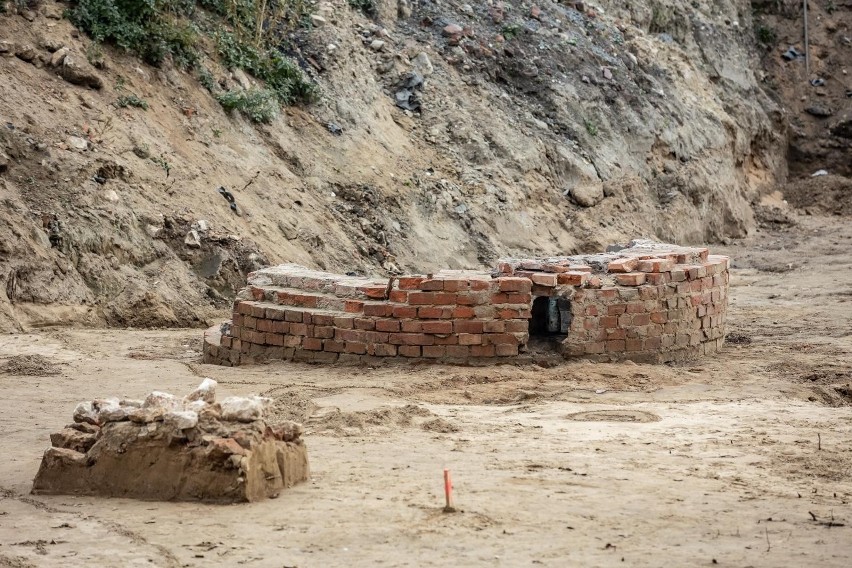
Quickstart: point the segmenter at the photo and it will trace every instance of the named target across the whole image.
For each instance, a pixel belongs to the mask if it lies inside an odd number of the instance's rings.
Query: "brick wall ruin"
[[[717,351],[723,343],[728,287],[728,257],[709,255],[707,248],[691,248],[636,240],[626,247],[606,253],[541,259],[502,259],[493,272],[444,270],[436,274],[378,279],[345,276],[310,270],[296,265],[275,266],[252,273],[234,305],[233,319],[204,333],[204,361],[210,363],[233,365],[276,359],[323,362],[377,362],[389,358],[436,360],[461,363],[496,360],[545,351],[597,360],[628,359],[651,362],[681,360]]]

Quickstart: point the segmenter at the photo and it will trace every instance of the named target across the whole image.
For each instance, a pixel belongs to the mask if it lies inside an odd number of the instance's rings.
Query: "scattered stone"
[[[824,169],[819,169],[821,170],[818,170],[812,174],[811,173],[811,177],[815,177],[826,176],[828,175],[828,171]]]
[[[72,148],[83,151],[88,149],[88,142],[86,139],[76,136],[69,136],[68,141],[68,145]]]
[[[448,37],[459,35],[463,32],[463,28],[456,24],[448,24],[443,28],[442,33],[443,36]]]
[[[179,430],[183,430],[193,428],[198,424],[198,415],[196,411],[188,410],[183,411],[168,411],[163,414],[163,422]]]
[[[142,408],[148,408],[168,410],[182,410],[183,406],[181,399],[169,393],[158,391],[152,391],[146,398],[143,403]]]
[[[14,50],[14,44],[6,40],[0,40],[0,54],[12,53]]]
[[[323,17],[317,14],[312,14],[310,17],[311,22],[314,27],[321,27],[327,25],[327,20]]]
[[[254,397],[250,398],[242,397],[229,397],[220,402],[221,406],[222,418],[225,420],[244,422],[251,422],[262,419],[264,409],[271,403],[271,399],[260,397]]]
[[[530,17],[536,20],[540,21],[541,19],[541,9],[535,5],[531,7],[530,12]]]
[[[822,105],[816,104],[818,105],[812,105],[804,109],[806,113],[819,118],[825,118],[830,117],[833,113],[831,109]]]
[[[570,190],[569,194],[574,201],[579,205],[583,207],[593,207],[602,200],[604,196],[602,184],[591,184],[585,185],[576,186]]]
[[[783,58],[788,61],[792,61],[804,56],[804,54],[800,52],[794,47],[790,46],[787,51],[782,54]]]
[[[64,58],[61,65],[58,68],[58,74],[68,82],[77,85],[84,86],[95,89],[100,89],[104,86],[101,78],[89,64],[82,61],[75,55],[68,53]]]
[[[184,242],[187,246],[197,248],[201,246],[201,241],[200,236],[198,231],[194,230],[190,230],[185,237]]]
[[[412,60],[412,64],[414,71],[423,77],[428,77],[434,72],[434,68],[428,56],[425,52],[421,52]]]
[[[32,45],[28,44],[24,44],[19,46],[15,50],[15,56],[22,60],[26,62],[31,63],[35,60],[38,55],[38,53]]]
[[[397,107],[411,111],[419,111],[421,107],[421,103],[418,92],[422,90],[423,82],[423,77],[419,74],[415,72],[404,74],[401,80],[397,85],[395,93],[395,103]]]
[[[215,397],[217,382],[210,378],[205,378],[196,389],[191,392],[184,398],[185,402],[202,401],[206,403],[212,403],[215,401]]]
[[[374,51],[381,51],[384,47],[385,46],[385,42],[381,40],[373,40],[370,44],[370,48]]]
[[[612,71],[607,67],[603,67],[602,70],[602,74],[604,78],[608,80],[612,80],[613,76]]]

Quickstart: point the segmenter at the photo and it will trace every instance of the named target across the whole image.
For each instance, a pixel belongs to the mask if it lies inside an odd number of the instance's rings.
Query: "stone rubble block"
[[[270,422],[271,399],[263,397],[229,397],[218,403],[215,399],[216,382],[206,378],[196,389],[183,398],[155,390],[142,401],[105,398],[78,404],[73,413],[74,423],[51,435],[51,447],[46,450],[31,490],[35,494],[67,494],[135,498],[147,500],[192,500],[224,503],[251,501],[276,497],[281,490],[308,479],[309,471],[306,446],[302,440],[303,426],[289,421]]]

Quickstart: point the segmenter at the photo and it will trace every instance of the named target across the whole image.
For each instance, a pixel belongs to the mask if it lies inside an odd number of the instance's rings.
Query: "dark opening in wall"
[[[571,321],[570,301],[564,298],[550,297],[536,297],[532,305],[529,332],[531,337],[545,337],[563,335],[567,335]]]

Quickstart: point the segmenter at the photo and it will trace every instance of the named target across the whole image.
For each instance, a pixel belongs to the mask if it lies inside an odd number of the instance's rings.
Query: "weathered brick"
[[[408,300],[410,305],[452,305],[456,303],[457,296],[453,293],[441,292],[410,292]]]
[[[502,345],[500,344],[518,345],[520,342],[517,336],[509,333],[495,334],[486,334],[483,338],[483,342],[487,344]],[[461,344],[461,337],[460,342]]]
[[[453,331],[456,333],[464,333],[481,334],[484,330],[484,322],[480,321],[467,321],[461,320],[453,322]]]
[[[425,333],[448,334],[453,332],[453,321],[424,321],[422,324],[422,331]]]
[[[614,315],[620,315],[626,312],[627,304],[614,304],[607,307],[607,315],[613,316]]]
[[[304,349],[314,351],[319,351],[323,349],[323,340],[319,338],[309,337],[303,338],[302,347]]]
[[[388,317],[392,315],[395,307],[389,304],[365,303],[363,306],[363,313],[365,316],[378,317]]]
[[[625,343],[625,350],[629,352],[643,351],[643,339],[627,339]]]
[[[422,322],[418,320],[403,320],[401,323],[401,331],[407,333],[418,333],[422,332]]]
[[[391,357],[397,355],[398,348],[396,345],[392,345],[383,343],[376,344],[368,345],[368,352],[373,351],[369,354],[382,357]]]
[[[362,330],[371,330],[375,329],[376,320],[368,318],[355,318],[354,323],[354,328]]]
[[[448,335],[434,335],[434,345],[455,345],[459,344],[459,339],[458,335],[454,334]]]
[[[506,326],[507,322],[502,320],[488,320],[483,322],[483,331],[487,333],[501,333],[506,331]]]
[[[399,320],[377,320],[375,323],[375,328],[377,331],[388,332],[398,332],[401,328],[401,324]]]
[[[334,324],[334,316],[326,314],[312,314],[312,321],[315,325],[324,326],[329,326]]]
[[[618,289],[613,287],[605,287],[607,288],[602,288],[598,290],[597,294],[599,298],[606,300],[614,300],[618,298]]]
[[[470,279],[470,289],[474,291],[486,291],[491,289],[493,281],[492,280],[478,279]]]
[[[418,310],[416,307],[402,306],[394,306],[392,314],[394,318],[416,318],[418,315]]]
[[[392,290],[389,295],[389,301],[397,303],[407,303],[408,292],[399,290]]]
[[[470,281],[465,279],[446,279],[444,282],[444,290],[450,292],[468,291],[471,288]]]
[[[494,345],[473,345],[469,347],[470,351],[470,355],[473,357],[492,357],[496,355],[496,350]]]
[[[400,345],[398,348],[398,355],[405,357],[411,357],[415,358],[421,356],[421,347],[412,345]]]
[[[400,290],[418,290],[420,285],[422,281],[426,279],[425,277],[402,277],[397,279],[397,284]]]
[[[502,308],[497,310],[496,314],[498,318],[503,319],[528,319],[531,317],[530,310],[526,309],[518,309]]]
[[[637,268],[639,261],[635,258],[622,258],[624,259],[619,259],[609,262],[607,268],[608,272],[617,273],[627,273],[631,272]]]
[[[334,336],[334,327],[330,326],[314,326],[311,335],[314,337],[322,339],[333,338]]]
[[[510,277],[501,277],[496,279],[499,291],[504,292],[510,292],[529,293],[531,290],[532,283],[528,278]]]
[[[525,320],[509,320],[505,322],[505,331],[513,333],[518,332],[528,332],[529,328],[529,322]]]
[[[530,304],[532,300],[531,294],[512,293],[500,292],[492,295],[491,300],[492,304],[498,305],[503,304],[520,304],[526,306]]]
[[[593,343],[589,343],[585,345],[585,352],[588,354],[603,354],[606,350],[606,342],[595,342]]]
[[[518,345],[504,344],[495,344],[495,352],[497,356],[517,356],[519,351]]]
[[[424,291],[442,291],[444,288],[444,280],[440,279],[428,279],[424,280],[420,283],[419,290]]]
[[[355,300],[345,300],[344,311],[348,313],[358,313],[363,311],[364,306],[364,302],[359,301]]]
[[[613,340],[626,339],[627,335],[626,330],[622,329],[611,329],[606,331],[606,335],[603,337],[607,340]]]
[[[612,340],[606,342],[606,352],[621,352],[625,350],[625,340]]]
[[[354,317],[334,317],[333,322],[335,327],[343,329],[350,329],[354,328]]]
[[[440,358],[446,356],[446,347],[444,346],[429,345],[422,348],[423,357],[430,358]]]
[[[257,319],[255,323],[255,329],[259,331],[266,332],[272,332],[272,320],[264,319]]]
[[[291,322],[290,325],[289,332],[291,335],[304,336],[308,336],[308,328],[307,324],[301,323],[295,323]]]
[[[364,334],[364,341],[368,343],[387,343],[389,340],[390,334],[385,332],[365,331]]]
[[[279,334],[273,333],[266,333],[265,340],[264,342],[268,345],[279,346],[283,346],[284,342],[284,336]]]
[[[338,353],[345,351],[345,342],[341,341],[326,339],[323,343],[323,349],[326,351]]]
[[[557,283],[561,285],[582,286],[589,282],[591,277],[588,272],[571,270],[557,275]]]
[[[434,336],[421,333],[399,333],[395,334],[392,334],[389,339],[389,343],[393,344],[410,345],[433,345],[435,340]]]
[[[648,337],[643,340],[643,350],[659,350],[661,347],[661,339],[658,335],[657,337]]]
[[[283,346],[286,347],[294,347],[292,348],[300,347],[302,342],[303,338],[302,336],[292,335],[284,335],[283,338]]]
[[[654,312],[650,314],[650,318],[651,322],[655,323],[660,324],[666,323],[668,321],[667,312]]]
[[[670,278],[670,273],[666,272],[662,273],[650,273],[646,275],[646,281],[650,284],[656,286],[665,284],[669,282]]]
[[[419,308],[417,312],[418,317],[425,319],[447,319],[452,318],[454,308],[445,307],[445,308],[434,306],[425,306]]]
[[[483,340],[483,335],[479,334],[460,333],[458,335],[459,345],[477,345],[482,344]],[[488,337],[495,334],[489,334]]]
[[[471,318],[475,317],[475,312],[473,308],[468,306],[458,306],[453,308],[452,315],[455,318]]]
[[[364,340],[364,332],[360,330],[348,329],[341,329],[339,328],[335,330],[335,334],[334,339],[341,341],[354,341],[359,342]]]
[[[690,266],[686,268],[687,276],[689,280],[696,280],[707,276],[707,269],[703,266]]]
[[[534,273],[530,276],[533,283],[538,285],[551,287],[557,285],[558,279],[556,274],[542,273]]]
[[[388,293],[387,286],[385,285],[380,286],[374,285],[368,286],[361,286],[356,289],[367,297],[373,299],[387,299]]]
[[[637,266],[637,268],[640,272],[653,273],[667,272],[673,268],[673,263],[670,259],[664,258],[650,258],[652,259],[640,260]]]
[[[470,356],[470,347],[461,345],[450,345],[446,347],[446,356],[454,358],[466,358]]]
[[[607,329],[614,328],[618,327],[618,317],[614,316],[605,316],[600,318],[599,319],[599,324],[601,328]]]
[[[366,354],[366,344],[361,342],[346,341],[345,346],[345,353]]]

